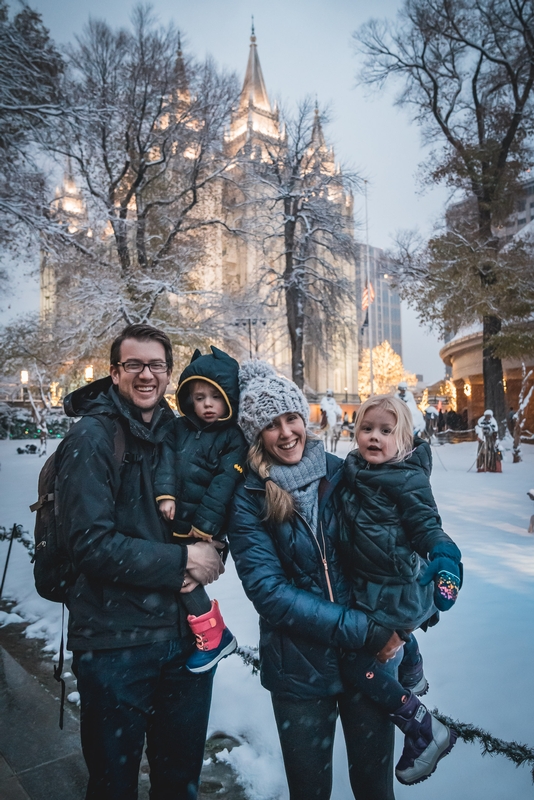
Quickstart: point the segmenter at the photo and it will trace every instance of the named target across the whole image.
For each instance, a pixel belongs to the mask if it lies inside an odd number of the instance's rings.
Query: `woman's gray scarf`
[[[310,440],[306,443],[303,455],[299,463],[291,466],[281,465],[273,465],[270,470],[269,477],[279,486],[290,493],[295,501],[296,508],[304,517],[316,536],[318,516],[318,489],[320,480],[326,475],[326,456],[322,442],[315,440]]]

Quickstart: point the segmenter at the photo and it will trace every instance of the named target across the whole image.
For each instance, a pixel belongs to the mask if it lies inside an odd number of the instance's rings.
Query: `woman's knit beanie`
[[[296,412],[301,416],[306,426],[309,419],[309,407],[306,399],[301,391],[294,382],[278,374],[267,362],[259,360],[251,360],[243,363],[239,372],[239,380],[240,394],[238,422],[249,444],[253,444],[262,430],[276,417],[286,413]]]

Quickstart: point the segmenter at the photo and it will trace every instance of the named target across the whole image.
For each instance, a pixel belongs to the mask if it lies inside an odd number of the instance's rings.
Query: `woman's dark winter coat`
[[[349,453],[345,462],[341,497],[343,510],[340,547],[347,568],[354,580],[358,607],[365,611],[376,622],[389,628],[416,628],[436,612],[433,602],[434,583],[422,587],[417,578],[424,572],[429,552],[438,544],[452,541],[442,528],[442,523],[433,497],[429,479],[432,465],[431,452],[428,442],[415,438],[415,448],[409,457],[401,461],[375,465],[370,464],[356,451]]]
[[[139,410],[122,398],[112,385],[110,377],[80,388],[64,400],[67,415],[82,418],[70,430],[56,452],[56,503],[60,540],[78,574],[75,584],[69,591],[69,649],[90,650],[124,647],[176,638],[177,634],[189,635],[185,615],[175,596],[181,587],[187,560],[187,552],[168,543],[168,535],[154,499],[153,476],[159,445],[175,417],[164,399],[155,411],[150,425],[144,424]],[[114,453],[116,445],[112,431],[117,423],[122,431],[124,452],[120,462]],[[100,420],[104,417],[114,421],[106,424]]]
[[[217,537],[223,529],[232,495],[243,476],[247,447],[243,434],[237,425],[237,415],[239,398],[238,375],[238,362],[212,345],[212,355],[202,355],[196,350],[190,363],[181,374],[176,396],[178,408],[182,416],[176,419],[163,444],[161,460],[157,468],[155,486],[157,499],[172,498],[176,500],[176,509],[171,530],[180,536],[187,536],[192,527],[203,533]],[[230,410],[225,418],[206,424],[195,415],[190,397],[190,389],[194,380],[202,380],[217,386]]]
[[[367,617],[351,607],[351,588],[342,573],[335,547],[338,535],[336,489],[342,477],[342,460],[327,453],[327,473],[319,485],[319,517],[317,539],[302,517],[297,512],[290,521],[280,524],[264,522],[265,481],[251,472],[234,497],[229,528],[230,549],[246,593],[260,615],[260,644],[261,678],[264,688],[283,696],[304,699],[337,694],[342,691],[338,662],[340,648],[355,649],[363,646],[367,632]],[[330,600],[328,577],[335,601]]]

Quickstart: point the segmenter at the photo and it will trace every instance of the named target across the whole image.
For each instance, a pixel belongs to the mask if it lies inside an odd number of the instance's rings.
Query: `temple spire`
[[[324,135],[322,128],[321,120],[317,100],[315,104],[314,118],[311,141],[313,145],[317,148],[326,146]]]
[[[271,112],[271,106],[268,97],[257,51],[255,31],[253,17],[252,19],[249,57],[243,87],[241,92],[239,106],[243,108],[251,105],[264,111]]]
[[[181,37],[179,33],[178,38],[178,47],[174,70],[174,82],[178,95],[178,99],[182,101],[189,102],[190,100],[190,95],[186,70],[181,43]]]

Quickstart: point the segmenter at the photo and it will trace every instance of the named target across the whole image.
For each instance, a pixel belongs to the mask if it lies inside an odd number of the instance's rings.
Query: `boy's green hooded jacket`
[[[239,397],[238,376],[239,362],[212,345],[212,355],[202,355],[197,349],[189,364],[181,374],[176,395],[178,410],[180,414],[163,443],[161,459],[156,471],[155,483],[156,499],[173,498],[176,503],[175,517],[172,523],[172,533],[178,537],[186,537],[192,528],[201,533],[217,537],[223,529],[229,504],[238,482],[242,479],[248,446],[237,423]],[[191,383],[197,379],[216,385],[229,407],[229,415],[208,425],[195,415],[190,397]]]

